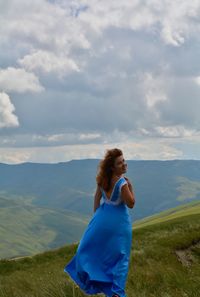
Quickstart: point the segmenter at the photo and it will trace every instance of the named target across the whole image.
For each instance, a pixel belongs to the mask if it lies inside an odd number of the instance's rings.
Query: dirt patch
[[[192,254],[192,250],[195,246],[195,248],[200,248],[200,239],[199,241],[195,243],[184,249],[181,249],[175,250],[175,252],[179,261],[181,262],[183,266],[190,267],[196,260]]]

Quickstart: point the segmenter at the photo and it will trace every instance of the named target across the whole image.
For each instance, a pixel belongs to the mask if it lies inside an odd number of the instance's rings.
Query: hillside
[[[134,230],[138,228],[139,228],[152,225],[154,224],[158,224],[176,218],[189,215],[198,214],[200,213],[200,200],[196,200],[198,201],[193,201],[179,206],[174,208],[171,208],[165,211],[162,211],[162,212],[145,218],[134,222],[133,227]]]
[[[200,289],[200,202],[180,206],[142,220],[137,222],[133,228],[133,236],[130,266],[126,289],[128,297],[198,297]],[[4,260],[0,261],[0,297],[21,297],[19,296],[40,297],[48,296],[55,297],[69,297],[74,296],[78,297],[85,296],[79,289],[63,271],[65,264],[69,261],[76,251],[78,243],[68,245],[30,257],[12,260]]]
[[[33,255],[42,251],[48,250],[62,245],[64,240],[66,244],[73,242],[78,241],[84,229],[88,222],[89,218],[71,211],[59,209],[52,209],[45,207],[34,206],[26,201],[26,203],[20,198],[16,200],[4,198],[5,197],[0,196],[0,241],[0,258],[10,258],[15,256]]]
[[[81,235],[84,227],[93,214],[93,203],[96,184],[95,178],[99,159],[86,159],[84,160],[75,160],[53,164],[27,163],[16,164],[12,165],[0,163],[0,236],[1,240],[0,245],[0,258],[28,255],[31,255],[69,243],[80,240]],[[136,203],[134,209],[130,211],[131,219],[134,224],[139,220],[164,210],[193,201],[198,201],[200,198],[200,160],[191,160],[151,161],[147,160],[141,161],[127,160],[128,166],[127,175],[133,184],[136,197]]]
[[[91,216],[93,211],[93,207],[91,207],[96,186],[95,178],[99,161],[98,159],[86,159],[84,160],[75,160],[53,164],[30,163],[30,162],[12,165],[0,163],[0,193],[5,197],[15,200],[22,196],[25,201],[29,200],[33,205],[46,207],[55,209],[56,208],[74,211],[82,214]],[[136,196],[139,197],[132,220],[137,220],[161,211],[199,198],[200,188],[200,160],[172,160],[166,161],[152,160],[127,160],[128,168],[127,175],[133,183]]]

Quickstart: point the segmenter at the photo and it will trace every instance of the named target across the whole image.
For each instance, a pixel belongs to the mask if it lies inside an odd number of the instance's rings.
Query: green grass
[[[187,178],[183,176],[177,176],[176,179],[178,181],[179,185],[176,189],[181,194],[175,200],[182,201],[189,199],[193,199],[197,197],[199,197],[198,196],[200,192],[200,181],[194,181]]]
[[[166,210],[161,212],[157,214],[152,215],[140,220],[134,222],[133,227],[133,229],[139,228],[153,224],[157,224],[162,222],[166,222],[167,220],[171,220],[171,219],[194,214],[199,214],[200,212],[200,200],[196,200],[198,201],[194,201]]]
[[[200,242],[200,201],[169,210],[142,220],[141,225],[137,221],[137,227],[133,225],[133,237],[131,254],[131,258],[126,288],[127,297],[199,297],[200,287],[200,249],[196,242]],[[58,249],[38,254],[34,256],[16,260],[4,260],[0,261],[0,297],[65,297],[80,297],[87,296],[75,285],[67,274],[63,270],[65,265],[72,257],[76,251],[78,243],[70,245],[63,246]],[[175,252],[178,249],[185,249],[191,247],[190,252],[193,260],[190,266],[184,266],[178,258]]]
[[[34,255],[63,245],[63,242],[69,243],[78,241],[83,231],[86,227],[88,223],[88,217],[63,209],[53,209],[45,207],[39,207],[31,204],[24,198],[18,201],[7,199],[1,196],[0,197],[0,253],[0,258],[10,258],[15,256]]]

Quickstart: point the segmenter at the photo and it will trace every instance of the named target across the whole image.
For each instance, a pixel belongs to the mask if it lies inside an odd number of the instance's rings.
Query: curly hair
[[[98,172],[96,177],[96,181],[98,185],[102,187],[105,191],[108,191],[110,187],[111,183],[112,172],[113,172],[112,168],[114,165],[115,159],[123,154],[122,150],[118,149],[119,148],[115,148],[113,149],[107,149],[104,157],[99,163],[98,168]]]

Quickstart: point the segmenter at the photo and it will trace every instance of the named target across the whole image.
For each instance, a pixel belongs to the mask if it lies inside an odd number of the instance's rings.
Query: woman
[[[103,160],[100,161],[98,173],[96,177],[97,185],[94,201],[94,214],[87,227],[81,239],[75,255],[64,269],[85,293],[90,295],[99,293],[103,293],[109,297],[126,297],[125,288],[129,265],[132,237],[132,226],[128,208],[133,208],[135,203],[135,197],[132,186],[128,178],[123,176],[127,169],[127,165],[125,162],[121,149],[114,148],[107,151]],[[99,204],[102,197],[104,203]]]

